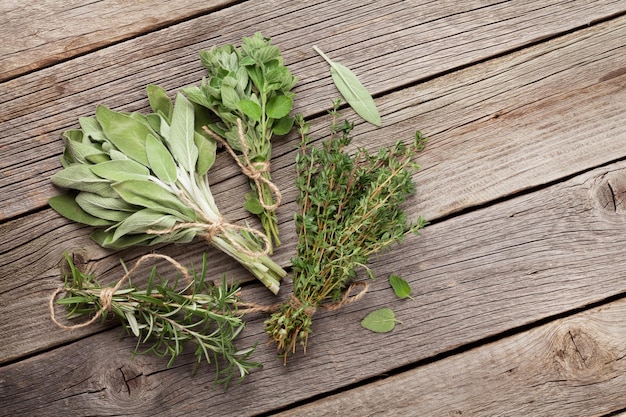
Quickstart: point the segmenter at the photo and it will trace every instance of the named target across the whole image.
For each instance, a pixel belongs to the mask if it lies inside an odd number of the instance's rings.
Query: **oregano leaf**
[[[381,126],[381,118],[375,103],[371,95],[359,80],[355,73],[345,66],[331,60],[317,47],[313,45],[313,49],[325,59],[331,67],[331,75],[335,85],[346,101],[358,115],[368,122],[377,126]]]
[[[410,284],[398,275],[391,274],[389,278],[389,282],[394,291],[395,295],[399,298],[413,298],[410,296],[411,290]]]
[[[373,332],[380,333],[384,333],[392,331],[395,327],[395,323],[401,323],[395,317],[394,312],[390,309],[385,307],[371,312],[361,321],[361,326]]]

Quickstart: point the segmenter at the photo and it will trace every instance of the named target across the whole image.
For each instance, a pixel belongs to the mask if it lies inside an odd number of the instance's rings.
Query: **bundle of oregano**
[[[254,368],[262,366],[248,359],[256,347],[238,349],[233,341],[245,327],[238,309],[238,290],[236,286],[229,287],[224,278],[219,286],[206,282],[206,254],[203,259],[202,270],[198,273],[189,271],[173,259],[163,255],[153,254],[145,255],[113,286],[102,287],[93,276],[84,273],[75,267],[70,256],[66,254],[66,259],[71,272],[66,275],[65,286],[54,293],[50,301],[51,318],[58,326],[67,329],[74,329],[87,326],[99,319],[106,320],[110,312],[119,318],[125,330],[137,338],[137,347],[133,353],[140,354],[151,352],[159,356],[169,357],[168,368],[182,352],[185,344],[193,344],[198,367],[203,360],[215,367],[215,384],[227,384],[237,373],[241,379]],[[174,265],[186,280],[180,289],[179,275],[171,283],[160,277],[155,268],[152,269],[145,289],[141,289],[131,283],[131,276],[143,261],[150,259],[163,259]],[[75,325],[65,325],[56,320],[54,302],[58,293],[65,291],[67,295],[56,302],[67,307],[67,318],[71,319],[91,315],[91,320]]]
[[[335,124],[339,99],[331,112],[332,118],[330,138],[322,142],[322,147],[309,147],[308,126],[299,116],[297,122],[301,136],[301,151],[296,158],[299,213],[295,217],[298,240],[296,257],[292,259],[293,271],[293,297],[265,322],[266,330],[286,359],[289,351],[295,352],[296,342],[300,341],[306,351],[307,338],[311,330],[312,316],[318,308],[346,299],[348,284],[356,277],[358,268],[364,268],[370,277],[374,276],[366,265],[370,256],[402,240],[409,233],[415,233],[427,223],[421,217],[415,222],[410,222],[400,205],[416,190],[412,175],[419,168],[412,160],[426,142],[418,132],[411,146],[398,142],[388,149],[382,148],[376,155],[359,148],[353,156],[344,150],[351,142],[350,133],[353,127],[351,123]]]
[[[102,105],[97,106],[95,117],[83,117],[79,119],[81,129],[67,131],[63,135],[65,146],[62,162],[64,169],[51,177],[53,184],[70,189],[69,193],[51,198],[48,202],[52,208],[71,220],[98,227],[90,236],[103,247],[122,248],[140,244],[149,245],[172,242],[185,243],[198,236],[237,260],[273,292],[278,293],[281,278],[287,273],[268,257],[269,247],[268,237],[256,230],[226,222],[216,206],[206,175],[214,161],[216,146],[214,140],[200,128],[206,121],[192,103],[179,93],[174,104],[161,87],[149,86],[148,93],[153,114],[129,113],[113,111]]]
[[[207,124],[208,128],[220,138],[224,138],[228,149],[239,153],[238,162],[250,180],[250,184],[253,192],[247,194],[245,206],[250,212],[259,216],[266,234],[273,245],[278,246],[280,243],[275,210],[280,203],[280,192],[271,181],[270,164],[272,147],[271,140],[273,135],[283,135],[289,132],[293,125],[293,117],[288,116],[292,108],[294,95],[291,91],[297,81],[284,64],[280,50],[260,34],[256,33],[253,37],[243,39],[241,48],[228,44],[220,47],[214,46],[210,50],[200,52],[201,60],[208,73],[208,83],[205,79],[200,87],[189,87],[183,90],[189,100],[210,110],[217,120]],[[238,120],[242,120],[244,141],[239,133]]]

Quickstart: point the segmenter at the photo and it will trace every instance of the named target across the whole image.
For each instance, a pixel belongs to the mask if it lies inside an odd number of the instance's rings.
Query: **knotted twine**
[[[247,142],[242,127],[241,119],[237,119],[238,132],[242,150],[243,163],[226,140],[212,131],[207,127],[203,125],[203,130],[222,145],[223,145],[237,163],[244,174],[253,181],[256,187],[260,204],[265,210],[272,211],[279,207],[282,197],[279,188],[269,179],[262,175],[270,171],[270,163],[266,161],[260,162],[253,162],[249,159]],[[267,204],[264,200],[261,188],[261,183],[264,183],[271,191],[275,197],[275,202],[272,204]]]
[[[101,307],[91,319],[82,323],[74,325],[66,325],[61,323],[56,319],[54,302],[59,293],[65,291],[64,287],[58,288],[51,296],[49,302],[50,316],[52,321],[59,327],[66,330],[74,330],[89,326],[99,319],[104,312],[111,310],[113,297],[115,293],[119,290],[126,280],[136,271],[143,261],[156,258],[165,260],[171,264],[184,276],[188,283],[192,283],[192,279],[187,269],[174,259],[166,255],[158,254],[147,254],[142,256],[128,272],[112,287],[107,287],[100,289],[100,293]]]
[[[318,309],[329,311],[333,311],[357,301],[361,299],[367,292],[369,288],[369,283],[365,281],[358,281],[350,284],[347,289],[343,292],[341,299],[332,303],[324,303],[317,305],[307,305],[303,311],[309,317],[313,316]],[[246,308],[238,310],[245,314],[249,314],[258,312],[271,313],[277,312],[284,303],[281,303],[265,306],[254,303],[240,303],[239,306]],[[296,310],[302,307],[304,304],[297,296],[291,295],[288,302],[289,306]],[[358,287],[362,287],[358,293],[351,295]]]

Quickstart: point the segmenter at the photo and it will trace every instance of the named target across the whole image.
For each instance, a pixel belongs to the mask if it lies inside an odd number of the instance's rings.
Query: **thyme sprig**
[[[357,268],[363,268],[371,279],[374,275],[367,265],[370,256],[404,239],[407,234],[418,232],[427,222],[421,217],[414,222],[410,221],[401,206],[416,189],[412,176],[419,167],[412,159],[425,146],[425,140],[418,132],[411,146],[399,141],[390,148],[382,148],[375,155],[359,148],[353,156],[345,150],[352,140],[350,134],[354,126],[346,121],[337,125],[337,110],[341,101],[336,100],[333,107],[330,138],[322,142],[322,147],[310,147],[307,124],[298,116],[296,121],[301,137],[301,150],[296,159],[299,213],[294,216],[298,235],[297,256],[292,259],[293,271],[293,295],[291,300],[281,305],[278,312],[271,315],[265,323],[265,329],[284,354],[285,362],[289,351],[295,353],[297,340],[301,342],[305,351],[308,337],[311,331],[312,317],[318,307],[340,300],[351,280],[357,277]]]
[[[111,314],[120,319],[125,330],[137,338],[137,345],[132,354],[153,353],[161,357],[170,357],[167,366],[171,366],[187,344],[194,344],[197,363],[194,373],[203,360],[215,366],[215,383],[225,385],[237,374],[242,379],[254,368],[259,368],[261,364],[248,360],[256,346],[238,350],[233,341],[245,327],[238,309],[238,288],[234,286],[229,287],[224,278],[219,286],[206,281],[206,254],[203,259],[202,270],[198,273],[192,272],[187,283],[179,285],[180,274],[171,282],[163,279],[153,267],[144,290],[132,284],[129,273],[113,287],[102,287],[94,277],[84,273],[73,264],[71,257],[65,254],[71,272],[66,277],[63,290],[67,295],[56,302],[66,306],[68,320],[83,316],[92,316],[92,322],[95,314],[105,320]],[[56,321],[51,303],[52,320],[64,328],[77,327],[64,325]],[[130,281],[122,288],[125,277]]]

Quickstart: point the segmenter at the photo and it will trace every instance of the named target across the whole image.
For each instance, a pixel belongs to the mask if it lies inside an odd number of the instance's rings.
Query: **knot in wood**
[[[618,170],[607,172],[595,178],[590,190],[590,198],[592,199],[595,209],[603,215],[608,220],[621,222],[626,221],[626,168]]]

